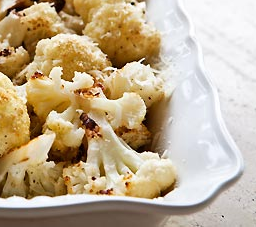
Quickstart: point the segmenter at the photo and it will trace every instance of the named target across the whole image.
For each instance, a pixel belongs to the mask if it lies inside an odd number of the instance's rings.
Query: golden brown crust
[[[83,33],[89,36],[97,43],[104,53],[108,55],[114,66],[119,68],[123,66],[128,62],[141,60],[143,58],[149,59],[158,54],[160,49],[160,33],[153,27],[147,24],[144,15],[143,9],[126,3],[118,3],[116,4],[105,4],[95,12],[91,20],[85,27]],[[107,20],[104,18],[110,18]]]
[[[102,70],[107,67],[112,65],[110,61],[109,61],[107,57],[89,38],[85,36],[81,36],[73,34],[59,34],[49,39],[45,39],[40,41],[37,46],[36,50],[36,54],[33,62],[24,69],[19,76],[26,75],[28,78],[33,75],[35,71],[40,71],[46,76],[48,76],[53,67],[59,66],[63,68],[63,74],[62,78],[71,82],[75,71],[80,72],[88,72],[92,70]]]
[[[14,87],[9,79],[4,74],[0,73],[0,120],[0,156],[1,156],[12,149],[21,146],[29,141],[29,130],[30,122],[26,106],[23,102],[18,96],[16,92]]]

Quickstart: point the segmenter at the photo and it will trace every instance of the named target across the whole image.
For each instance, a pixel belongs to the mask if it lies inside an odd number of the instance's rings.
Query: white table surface
[[[241,178],[233,185],[226,190],[220,195],[205,209],[197,213],[191,215],[179,216],[171,216],[164,227],[212,227],[216,226],[221,227],[256,227],[256,0],[183,0],[186,8],[195,26],[198,40],[202,45],[206,67],[210,75],[211,79],[218,89],[223,117],[230,132],[241,151],[243,155],[245,164],[245,171]]]

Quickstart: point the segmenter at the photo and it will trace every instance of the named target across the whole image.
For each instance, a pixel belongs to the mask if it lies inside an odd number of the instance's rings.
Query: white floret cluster
[[[27,198],[41,195],[54,196],[68,194],[88,194],[130,196],[148,198],[154,198],[160,196],[162,192],[172,188],[176,180],[176,173],[171,160],[146,149],[151,141],[151,134],[145,123],[147,113],[153,104],[161,100],[165,94],[164,85],[165,81],[156,75],[149,62],[158,57],[160,46],[160,33],[151,25],[147,24],[145,2],[129,0],[78,0],[56,1],[22,1],[17,5],[15,1],[2,0],[4,4],[0,5],[0,159],[0,197],[21,196]]]

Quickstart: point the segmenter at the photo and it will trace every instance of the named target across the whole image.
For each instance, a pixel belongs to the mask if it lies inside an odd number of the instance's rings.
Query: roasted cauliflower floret
[[[10,167],[2,192],[1,197],[9,197],[14,195],[29,198],[42,195],[47,196],[55,196],[62,195],[66,194],[66,186],[64,185],[64,181],[62,175],[63,167],[63,163],[56,164],[52,161],[48,162],[37,164],[32,164],[27,166],[23,163],[16,164]]]
[[[141,122],[145,119],[146,111],[146,107],[143,101],[139,95],[135,93],[124,93],[122,97],[118,99],[114,100],[110,100],[106,98],[94,98],[91,102],[91,109],[99,110],[100,111],[104,111],[107,115],[107,117],[111,124],[113,128],[114,129],[115,129],[119,127],[124,126],[130,129],[136,128],[140,126]]]
[[[92,0],[94,1],[88,0],[73,0],[74,8],[76,12],[77,13],[81,16],[85,24],[89,22],[91,19],[93,12],[101,6],[105,2],[109,0]]]
[[[63,11],[59,12],[59,14],[66,27],[74,31],[76,34],[81,35],[82,35],[82,31],[84,27],[84,23],[81,17],[76,15],[71,15]]]
[[[123,139],[127,144],[135,150],[138,150],[140,147],[148,145],[151,143],[151,134],[150,132],[144,124],[139,125],[141,126],[132,129],[128,129],[128,128],[123,126],[116,129],[115,131],[116,135]]]
[[[71,82],[75,71],[82,72],[88,72],[91,70],[102,70],[107,67],[111,66],[111,62],[107,58],[105,54],[86,36],[80,36],[73,34],[60,34],[50,39],[46,39],[39,41],[36,50],[36,54],[33,62],[28,65],[21,73],[21,77],[25,76],[29,78],[37,71],[41,72],[47,77],[53,67],[59,66],[63,68],[63,74],[62,78]]]
[[[44,127],[45,129],[43,130],[50,130],[56,133],[56,139],[55,141],[57,148],[59,143],[62,146],[78,148],[81,144],[85,133],[84,129],[80,128],[79,125],[79,113],[77,113],[75,109],[71,106],[63,112],[62,113],[58,113],[55,111],[51,111],[48,116],[45,123]],[[54,148],[54,143],[53,146]]]
[[[26,25],[20,23],[20,16],[16,14],[16,13],[12,11],[9,15],[2,20],[0,22],[0,43],[5,43],[5,47],[17,47],[21,45],[24,39],[26,32]]]
[[[40,164],[36,165],[32,165],[28,167],[26,171],[28,178],[28,193],[27,197],[30,198],[37,196],[43,195],[50,196],[56,196],[63,195],[67,193],[66,187],[64,183],[64,180],[62,176],[64,163],[58,163],[56,164],[52,161],[48,162],[44,162]]]
[[[28,189],[26,184],[24,180],[25,176],[25,171],[23,162],[18,164],[15,164],[9,167],[7,174],[6,180],[2,181],[3,186],[1,194],[1,197],[5,198],[8,197],[15,195],[15,196],[19,196],[26,197],[28,193]]]
[[[65,0],[1,0],[0,3],[0,19],[6,15],[6,14],[12,10],[15,10],[19,11],[23,9],[27,8],[31,6],[36,2],[38,3],[43,2],[47,2],[52,3],[55,7],[58,12],[64,6],[65,2]]]
[[[32,106],[34,111],[41,121],[42,122],[44,122],[49,113],[53,110],[62,111],[66,109],[70,104],[70,101],[68,95],[61,88],[62,85],[55,80],[42,75],[42,74],[37,73],[33,76],[32,76],[26,84],[27,97],[28,103]]]
[[[77,13],[81,16],[85,24],[91,21],[93,14],[101,7],[105,4],[111,3],[124,2],[126,1],[124,0],[92,0],[94,1],[88,0],[73,0],[74,7],[76,12]]]
[[[88,114],[82,114],[81,118],[86,130],[86,135],[88,142],[87,159],[85,163],[81,162],[77,164],[64,169],[63,175],[68,189],[68,192],[72,194],[81,193],[97,194],[120,195],[124,195],[148,198],[153,198],[160,195],[161,191],[166,189],[174,183],[176,176],[172,163],[169,159],[161,159],[158,154],[150,152],[144,152],[140,154],[133,150],[124,142],[117,137],[112,128],[106,120],[104,114],[98,112],[92,111]]]
[[[162,79],[155,76],[152,69],[149,65],[146,66],[138,62],[133,62],[125,65],[122,69],[116,70],[107,78],[105,79],[104,84],[108,92],[108,97],[111,99],[116,99],[122,97],[124,92],[134,92],[141,96],[145,103],[148,108],[154,103],[160,100],[164,96],[163,83],[164,83]]]
[[[0,42],[4,42],[8,43],[12,47],[19,47],[22,43],[31,56],[33,56],[37,42],[42,39],[52,37],[60,33],[74,33],[73,31],[65,27],[64,22],[63,22],[53,6],[49,3],[46,2],[44,3],[35,4],[18,12],[18,13],[13,11],[6,17],[0,22]]]
[[[16,73],[20,72],[24,66],[30,62],[30,60],[28,52],[21,46],[21,47],[16,48],[16,49],[12,47],[6,48],[0,51],[0,72],[4,73],[6,75],[10,78],[14,78],[16,75]]]
[[[15,195],[30,198],[38,195],[42,195],[55,196],[65,194],[66,190],[62,176],[63,163],[56,164],[53,162],[46,162],[48,157],[48,153],[51,147],[55,137],[55,134],[50,134],[44,134],[32,140],[27,144],[20,147],[7,154],[0,159],[0,181],[3,186],[1,197],[7,197]]]
[[[76,109],[71,106],[62,113],[58,113],[55,111],[51,111],[49,114],[43,127],[43,131],[51,130],[56,133],[56,138],[53,144],[51,151],[53,155],[60,160],[62,159],[63,161],[68,158],[75,159],[79,152],[79,148],[82,143],[85,132],[85,130],[80,127],[79,114]],[[69,155],[67,153],[73,153]]]
[[[38,3],[40,4],[35,4],[23,10],[19,13],[21,25],[22,24],[26,26],[26,31],[24,39],[24,44],[29,53],[33,54],[38,41],[42,39],[49,38],[54,36],[60,33],[68,33],[73,32],[66,28],[61,20],[54,7],[51,6],[50,3]]]
[[[14,86],[8,77],[2,73],[0,73],[0,120],[1,118],[0,125],[0,157],[2,156],[11,150],[24,144],[28,142],[30,138],[29,128],[30,126],[30,122],[26,106],[22,99],[18,96]]]
[[[75,91],[81,89],[85,89],[93,86],[94,82],[93,78],[89,74],[76,72],[72,82],[61,79],[62,71],[61,67],[54,67],[48,77],[46,77],[41,74],[33,76],[30,78],[26,85],[28,103],[34,108],[34,111],[42,123],[43,125],[43,132],[50,130],[56,133],[56,138],[49,155],[62,161],[75,158],[79,153],[79,146],[81,145],[85,130],[80,127],[79,112],[79,106],[75,100],[76,96]]]
[[[137,1],[127,0],[87,0],[73,0],[73,4],[76,12],[77,13],[81,16],[85,24],[91,21],[94,13],[101,7],[105,4],[112,4],[128,2],[134,2],[132,3],[133,5],[137,4]]]
[[[142,99],[138,94],[130,92],[124,93],[122,97],[118,99],[114,100],[107,99],[100,87],[89,89],[89,93],[95,91],[95,95],[89,95],[87,90],[84,94],[82,90],[79,94],[77,101],[82,109],[87,112],[92,109],[105,112],[107,118],[113,128],[116,129],[123,126],[127,128],[132,129],[139,127],[145,118],[146,112],[146,108],[145,104]]]
[[[160,47],[160,33],[152,26],[147,24],[144,15],[145,9],[126,3],[117,3],[115,4],[105,4],[94,13],[90,22],[86,24],[85,28],[83,31],[84,34],[90,36],[99,46],[103,52],[107,54],[114,66],[118,67],[122,67],[126,62],[137,61],[143,58],[149,59],[158,54]]]
[[[88,88],[92,86],[94,82],[92,77],[88,74],[84,73],[75,72],[75,76],[73,78],[73,82],[69,82],[61,79],[62,73],[62,67],[56,67],[51,70],[49,77],[44,76],[43,74],[37,73],[32,76],[26,84],[27,99],[29,104],[33,107],[35,112],[41,121],[44,122],[50,112],[54,110],[58,112],[62,112],[70,106],[75,105],[74,100],[74,91],[83,88]]]
[[[48,134],[44,134],[37,137],[20,147],[12,150],[7,154],[1,157],[0,160],[0,181],[4,180],[5,175],[8,171],[11,166],[17,164],[24,162],[24,163],[29,164],[33,163],[36,164],[44,162],[47,158],[48,156],[48,152],[50,149],[55,138],[55,134],[54,133],[50,133]]]

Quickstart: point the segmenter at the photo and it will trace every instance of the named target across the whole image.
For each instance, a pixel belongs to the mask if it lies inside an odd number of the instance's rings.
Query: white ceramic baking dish
[[[175,214],[187,214],[204,208],[219,193],[227,186],[241,175],[243,168],[243,161],[240,153],[227,130],[221,116],[219,101],[216,89],[209,80],[204,68],[200,47],[194,38],[194,30],[179,0],[148,0],[147,3],[149,20],[154,23],[163,34],[163,54],[165,58],[171,60],[172,68],[170,75],[170,83],[177,85],[170,100],[162,101],[149,116],[150,126],[155,134],[153,146],[159,152],[165,152],[170,157],[177,169],[178,179],[176,188],[162,198],[152,200],[126,197],[79,195],[69,195],[52,198],[48,197],[39,197],[29,200],[17,197],[13,197],[6,199],[0,199],[0,226],[95,226],[123,226],[161,226],[168,216]]]

